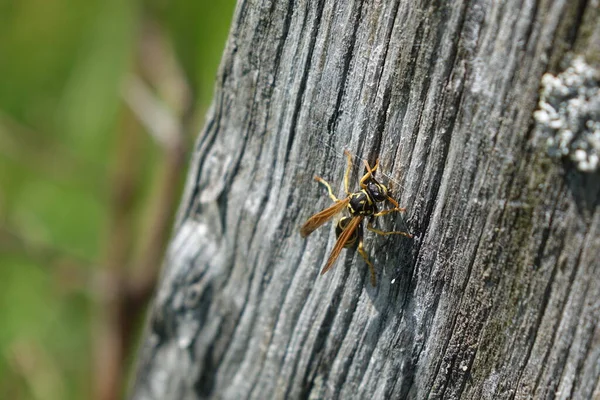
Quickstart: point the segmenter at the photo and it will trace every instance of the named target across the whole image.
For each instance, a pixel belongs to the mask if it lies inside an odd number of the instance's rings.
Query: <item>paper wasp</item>
[[[369,267],[372,285],[376,286],[376,273],[373,265],[369,260],[363,245],[363,219],[369,218],[367,229],[379,235],[399,234],[412,239],[412,235],[406,232],[396,231],[385,232],[373,227],[374,218],[393,212],[404,212],[406,208],[401,208],[391,196],[388,188],[376,180],[374,176],[379,164],[378,159],[373,168],[364,160],[367,172],[359,181],[360,190],[351,194],[349,190],[349,178],[352,167],[352,156],[346,149],[344,153],[347,158],[347,166],[344,178],[344,185],[347,197],[339,200],[333,193],[331,186],[322,178],[315,176],[315,180],[327,187],[329,197],[333,200],[334,204],[322,211],[310,217],[302,227],[300,231],[302,237],[306,237],[345,208],[349,211],[351,217],[342,217],[338,222],[336,228],[337,241],[321,273],[325,273],[332,267],[343,248],[352,248],[356,246],[358,251]],[[379,211],[376,204],[385,201],[391,203],[394,207],[390,209]]]

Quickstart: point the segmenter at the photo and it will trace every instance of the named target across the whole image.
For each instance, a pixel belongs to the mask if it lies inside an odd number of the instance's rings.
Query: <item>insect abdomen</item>
[[[363,227],[362,222],[354,232],[347,241],[344,246],[346,248],[352,248],[356,246],[362,232]],[[343,231],[348,225],[352,218],[350,217],[342,217],[338,222],[336,226],[336,237],[339,237]]]

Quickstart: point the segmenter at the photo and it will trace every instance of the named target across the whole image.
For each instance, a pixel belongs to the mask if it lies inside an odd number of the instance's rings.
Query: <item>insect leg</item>
[[[348,195],[350,195],[349,186],[349,179],[352,167],[352,157],[349,151],[348,150],[344,150],[344,154],[346,155],[347,159],[347,166],[344,178],[344,184],[345,190]]]
[[[366,251],[364,250],[362,237],[359,239],[359,243],[357,249],[359,253],[369,267],[371,284],[374,288],[376,285],[376,273],[373,265],[368,258]]]
[[[377,159],[375,164],[373,168],[371,168],[366,160],[363,160],[363,162],[365,165],[368,171],[371,172],[372,176],[375,173],[378,168],[379,164],[379,159]]]
[[[380,235],[388,235],[397,234],[402,235],[406,237],[411,238],[413,237],[413,235],[409,233],[400,231],[383,231],[373,227],[373,222],[374,221],[370,220],[367,225],[368,230]]]
[[[388,201],[392,204],[393,204],[395,208],[400,208],[398,202],[394,199],[388,195],[387,197],[387,201]]]
[[[379,163],[379,159],[378,158],[375,165],[372,169],[366,160],[363,160],[363,164],[364,163],[367,170],[367,172],[361,179],[359,183],[362,189],[363,187],[363,190],[366,186],[365,182],[374,175],[374,174],[378,167]]]
[[[333,194],[332,189],[328,182],[318,176],[315,176],[314,179],[325,186],[327,188],[329,197],[335,202],[339,201],[335,195]]]
[[[383,210],[377,213],[373,214],[374,217],[378,217],[381,216],[394,212],[403,212],[407,209],[399,207],[394,207],[396,208]]]

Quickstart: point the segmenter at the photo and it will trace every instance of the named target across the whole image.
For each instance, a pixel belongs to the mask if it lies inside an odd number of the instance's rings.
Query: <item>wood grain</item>
[[[600,395],[600,247],[600,174],[579,172],[570,162],[549,158],[543,141],[536,139],[534,118],[543,73],[559,74],[574,52],[598,68],[600,43],[598,6],[592,1],[330,1],[239,0],[217,81],[213,105],[193,153],[185,194],[143,340],[131,399],[331,399],[438,399],[589,398]],[[395,197],[407,211],[404,217],[391,214],[380,219],[385,230],[408,228],[417,238],[365,236],[365,246],[378,272],[378,287],[370,287],[368,267],[357,254],[345,250],[330,274],[318,275],[335,241],[334,223],[326,225],[304,240],[298,230],[309,216],[331,204],[325,190],[311,179],[316,173],[332,183],[336,195],[343,195],[344,149],[372,163],[379,157],[383,183],[391,182]],[[352,184],[364,170],[355,162]]]

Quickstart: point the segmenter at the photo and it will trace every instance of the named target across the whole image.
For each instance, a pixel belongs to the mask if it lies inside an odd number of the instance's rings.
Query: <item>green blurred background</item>
[[[0,399],[106,399],[122,397],[131,375],[144,312],[172,224],[186,170],[188,156],[212,96],[215,78],[236,1],[181,0],[167,1],[83,0],[4,0],[0,6]]]

